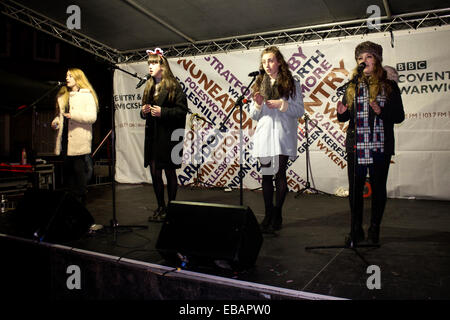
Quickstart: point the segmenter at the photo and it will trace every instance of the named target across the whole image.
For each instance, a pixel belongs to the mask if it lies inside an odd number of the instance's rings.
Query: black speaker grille
[[[159,251],[164,257],[172,260],[177,257],[177,252],[184,256],[214,260],[227,260],[238,266],[249,266],[254,264],[262,244],[262,237],[255,217],[250,208],[245,206],[234,206],[193,202],[174,201],[169,204],[166,220],[162,227],[156,246]]]
[[[73,197],[70,193],[62,191],[38,190],[31,190],[26,192],[23,198],[19,203],[16,210],[14,220],[20,235],[26,238],[31,238],[43,241],[52,242],[65,242],[78,239],[89,230],[89,227],[94,223],[94,219],[85,207]]]

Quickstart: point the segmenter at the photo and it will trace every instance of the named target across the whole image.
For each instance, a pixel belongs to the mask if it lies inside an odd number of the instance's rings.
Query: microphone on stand
[[[260,74],[264,74],[265,70],[264,72],[264,69],[260,69],[259,71],[255,71],[248,74],[249,77],[254,77],[260,75]]]
[[[64,86],[66,83],[66,81],[63,82],[59,81],[47,81],[45,82],[51,85]]]
[[[365,68],[366,67],[366,63],[362,62],[363,63],[359,64],[357,68],[357,72],[358,76],[360,75]]]
[[[151,75],[149,74],[147,74],[144,78],[139,81],[136,87],[136,89],[140,88],[145,82],[151,78]]]
[[[358,78],[360,77],[362,72],[365,68],[366,67],[366,63],[362,62],[362,63],[358,65],[357,70],[357,74],[349,81],[343,85],[338,88],[336,94],[338,97],[343,95],[345,92],[345,91],[350,84],[351,83],[356,83],[358,82]]]

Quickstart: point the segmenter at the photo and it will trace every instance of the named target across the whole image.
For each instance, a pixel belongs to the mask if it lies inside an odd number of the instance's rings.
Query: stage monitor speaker
[[[64,191],[36,190],[28,190],[19,202],[13,218],[16,228],[21,236],[47,242],[66,242],[78,239],[89,230],[90,226],[94,223],[94,219],[86,208],[73,196],[69,193]]]
[[[254,265],[263,242],[263,238],[257,221],[250,207],[195,202],[173,201],[169,204],[165,222],[162,227],[155,247],[167,261],[183,261],[185,257],[190,262],[195,261],[195,264],[210,264],[216,261],[225,261],[234,269],[245,269]]]

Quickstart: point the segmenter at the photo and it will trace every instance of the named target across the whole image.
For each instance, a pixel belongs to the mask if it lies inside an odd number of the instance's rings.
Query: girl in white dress
[[[262,185],[265,208],[265,217],[261,224],[262,232],[271,232],[281,229],[282,223],[282,207],[288,190],[286,172],[288,160],[295,158],[297,151],[297,139],[298,118],[302,117],[304,110],[303,100],[299,82],[295,81],[283,56],[277,47],[271,46],[262,51],[260,69],[266,71],[257,77],[255,83],[252,87],[253,101],[250,107],[250,117],[258,122],[255,133],[252,139],[254,144],[253,155],[259,159],[263,178]],[[273,195],[274,191],[273,180],[274,174],[276,187],[275,198],[275,206],[273,202]]]

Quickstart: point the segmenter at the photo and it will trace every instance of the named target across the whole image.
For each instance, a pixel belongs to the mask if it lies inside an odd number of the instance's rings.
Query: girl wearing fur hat
[[[346,143],[349,190],[349,199],[352,216],[351,221],[351,231],[346,240],[346,245],[350,246],[364,240],[365,236],[362,225],[363,209],[363,191],[367,173],[369,173],[372,190],[371,207],[371,218],[368,230],[368,241],[375,244],[379,242],[380,227],[385,207],[387,196],[386,185],[391,158],[394,153],[394,124],[403,122],[405,116],[400,91],[396,82],[388,79],[386,72],[382,66],[382,47],[375,43],[367,41],[358,45],[355,49],[355,59],[357,64],[365,63],[365,67],[359,76],[355,68],[354,76],[358,81],[352,82],[347,88],[342,102],[338,102],[337,109],[339,122],[350,121],[347,132]]]
[[[273,46],[264,49],[261,56],[260,70],[266,71],[256,78],[255,84],[252,88],[253,101],[250,107],[250,117],[258,122],[255,132],[252,139],[254,144],[253,155],[259,159],[261,166],[263,195],[265,207],[265,217],[261,224],[262,231],[269,233],[281,229],[282,223],[282,207],[288,190],[286,172],[288,159],[295,157],[297,152],[297,138],[298,120],[304,113],[303,100],[299,82],[294,80],[291,74],[283,56],[277,47]],[[273,202],[273,195],[274,191],[273,176],[275,176],[275,206]]]
[[[70,68],[66,74],[66,86],[61,87],[57,95],[57,102],[56,104],[57,114],[52,123],[52,128],[57,130],[55,150],[55,154],[63,156],[64,161],[63,170],[64,182],[69,191],[85,206],[87,187],[87,183],[92,172],[92,165],[90,157],[92,140],[92,125],[96,121],[98,109],[98,100],[95,92],[82,70],[75,68]]]
[[[150,171],[154,190],[158,205],[152,216],[149,217],[149,221],[161,221],[165,218],[166,210],[166,206],[164,198],[164,183],[162,177],[162,172],[164,169],[167,182],[168,196],[168,202],[175,200],[177,189],[177,182],[176,169],[181,167],[181,163],[182,149],[179,154],[180,159],[172,159],[172,152],[176,146],[182,141],[183,137],[176,141],[172,141],[171,137],[174,130],[185,128],[185,119],[187,112],[187,98],[172,72],[167,59],[163,55],[163,51],[158,48],[153,51],[148,49],[148,60],[149,72],[151,76],[147,81],[143,96],[141,113],[141,117],[146,120],[144,150],[144,167],[150,166]]]

